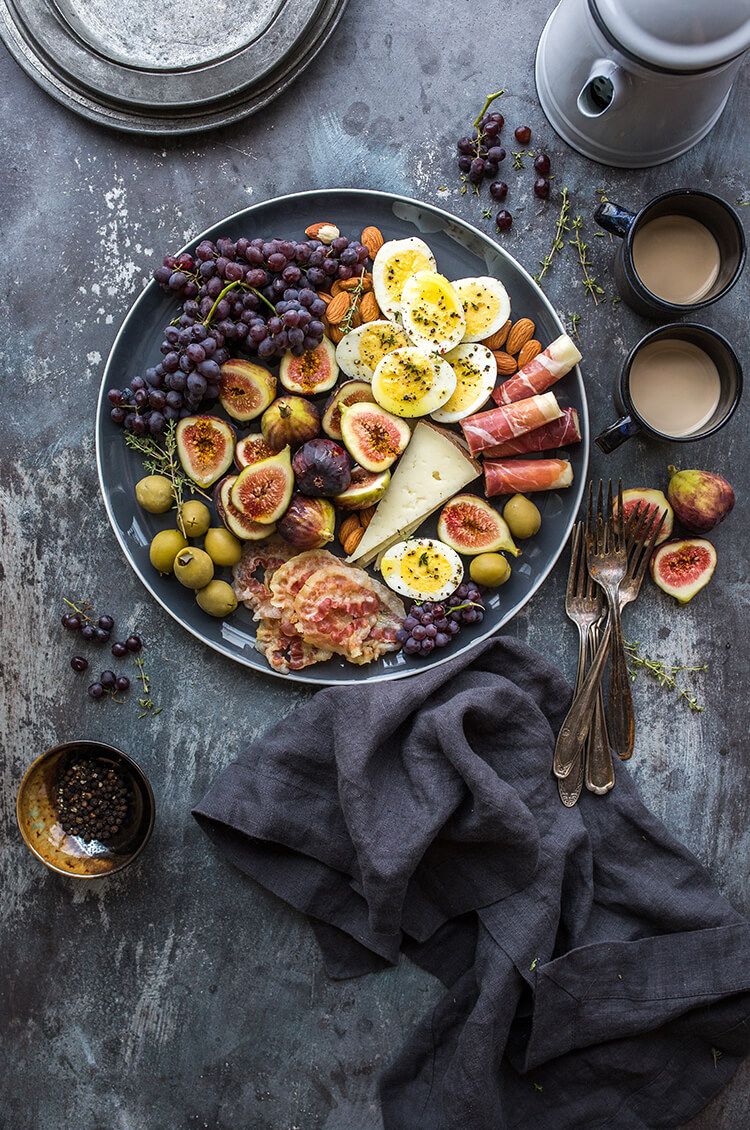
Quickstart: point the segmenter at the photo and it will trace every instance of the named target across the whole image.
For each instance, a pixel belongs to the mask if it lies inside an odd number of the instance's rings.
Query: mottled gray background
[[[611,419],[610,387],[625,352],[651,325],[613,301],[610,240],[596,237],[590,218],[599,188],[621,203],[639,205],[663,189],[683,185],[710,188],[732,201],[749,199],[747,145],[750,71],[741,72],[727,110],[709,137],[690,153],[666,166],[632,173],[598,166],[572,152],[553,134],[536,102],[533,79],[534,45],[553,0],[459,3],[352,0],[332,42],[314,65],[263,114],[207,136],[145,143],[89,124],[51,101],[0,48],[2,288],[1,540],[3,572],[0,725],[2,729],[2,941],[0,1014],[6,1038],[0,1082],[0,1127],[16,1130],[379,1130],[375,1077],[441,989],[412,965],[349,983],[328,981],[307,923],[219,860],[189,816],[190,806],[241,747],[304,699],[307,693],[253,674],[210,652],[176,625],[142,590],[108,527],[96,480],[92,420],[103,364],[122,318],[160,258],[224,215],[298,187],[370,186],[436,201],[491,233],[483,199],[460,193],[453,148],[491,91],[505,86],[502,108],[510,128],[527,123],[552,157],[556,188],[568,185],[606,298],[595,308],[571,255],[557,259],[544,288],[563,316],[577,312],[594,430]],[[748,748],[747,401],[721,435],[678,452],[634,440],[609,458],[593,454],[592,473],[622,475],[627,485],[665,486],[665,465],[676,458],[726,474],[739,491],[736,512],[712,535],[720,558],[714,580],[688,607],[681,608],[650,585],[626,620],[626,634],[665,662],[710,665],[694,686],[706,710],[697,714],[643,676],[634,685],[639,733],[632,769],[647,803],[694,850],[734,906],[749,911],[747,788]],[[157,792],[158,818],[152,845],[134,869],[101,884],[80,884],[51,875],[25,850],[14,823],[15,790],[26,766],[40,750],[73,736],[113,740],[142,761]],[[155,718],[138,719],[134,695],[125,707],[90,700],[67,664],[72,648],[59,625],[63,596],[85,597],[144,635],[154,697],[165,709]],[[564,563],[509,629],[573,673],[575,635],[563,615]],[[532,272],[551,243],[558,205],[533,198],[531,169],[515,174],[505,165],[515,225],[501,242]],[[750,1096],[750,1071],[745,1067],[689,1130],[745,1130]],[[748,273],[731,295],[704,315],[747,358]]]

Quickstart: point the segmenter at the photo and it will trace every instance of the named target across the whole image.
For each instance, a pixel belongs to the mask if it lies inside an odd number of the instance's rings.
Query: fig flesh
[[[682,604],[688,603],[708,582],[713,574],[717,560],[716,552],[712,544],[703,538],[677,539],[664,543],[655,550],[650,561],[650,571],[655,583],[665,592],[673,596]]]
[[[300,549],[310,549],[319,548],[333,540],[335,524],[335,510],[333,505],[328,499],[319,497],[313,498],[296,492],[292,498],[286,511],[277,526],[278,533],[289,543]]]
[[[351,467],[349,455],[341,446],[329,439],[316,438],[305,443],[294,455],[292,465],[298,489],[304,494],[313,497],[328,497],[335,496],[348,488],[351,481]]]
[[[277,453],[277,449],[272,448],[261,433],[251,433],[238,441],[235,448],[234,457],[235,463],[240,470],[244,467],[268,458]]]
[[[246,517],[256,522],[268,524],[276,522],[284,513],[291,499],[294,482],[290,449],[287,445],[282,451],[275,455],[245,468],[240,472],[231,488],[230,497],[232,504]]]
[[[279,379],[283,387],[291,392],[313,397],[331,389],[338,378],[339,369],[336,359],[334,346],[327,338],[323,338],[319,345],[313,350],[308,350],[297,356],[289,349],[283,356],[280,364]]]
[[[392,414],[374,403],[361,402],[351,405],[342,405],[340,411],[343,442],[351,455],[366,470],[378,472],[390,467],[406,448],[411,438],[411,431],[405,420]]]
[[[176,430],[176,441],[179,460],[186,474],[201,487],[206,488],[216,482],[232,464],[236,440],[235,429],[223,419],[210,415],[187,416],[178,422]]]
[[[244,541],[257,541],[267,537],[275,531],[275,525],[254,521],[241,513],[233,504],[231,500],[231,491],[238,476],[229,475],[214,487],[214,502],[218,516],[228,531],[236,537]]]
[[[340,412],[342,404],[348,406],[361,402],[375,403],[370,383],[365,381],[353,380],[345,382],[334,391],[326,404],[322,419],[322,429],[331,439],[341,442],[343,438],[341,430]]]
[[[277,452],[287,445],[297,446],[317,436],[320,430],[320,412],[314,404],[300,396],[281,397],[268,407],[261,418],[261,430],[268,444]]]
[[[220,402],[226,413],[241,423],[246,423],[259,416],[270,406],[276,395],[277,380],[272,373],[257,363],[239,359],[232,359],[221,365],[221,375],[218,385]]]
[[[724,478],[714,473],[692,469],[680,471],[671,465],[667,468],[670,475],[668,491],[669,500],[681,524],[691,533],[705,533],[712,529],[726,518],[733,508],[735,500],[733,488]]]
[[[357,466],[352,470],[350,486],[344,491],[334,497],[335,504],[340,508],[349,511],[365,509],[376,504],[384,495],[389,485],[392,473],[387,469],[381,472],[371,472],[362,467]]]
[[[440,514],[437,530],[439,539],[461,554],[472,555],[495,552],[502,550],[517,557],[521,552],[515,545],[506,521],[490,504],[480,497],[469,493],[457,495],[446,504]]]
[[[674,512],[668,500],[661,491],[646,488],[634,488],[622,491],[624,518],[626,525],[637,507],[639,516],[638,523],[638,529],[645,519],[652,521],[655,512],[657,521],[664,514],[664,521],[655,544],[660,545],[671,537],[674,524]],[[615,500],[615,512],[618,506]]]

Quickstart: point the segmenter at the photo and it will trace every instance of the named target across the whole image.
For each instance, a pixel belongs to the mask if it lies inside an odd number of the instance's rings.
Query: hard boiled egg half
[[[409,237],[404,239],[387,241],[377,252],[372,267],[373,290],[379,306],[386,318],[391,319],[401,312],[401,295],[406,280],[416,273],[425,270],[435,270],[436,262],[431,250],[425,242],[417,237]]]
[[[454,423],[480,410],[487,400],[495,385],[497,373],[497,364],[493,353],[486,346],[473,342],[460,344],[446,355],[445,359],[451,366],[456,376],[456,387],[450,398],[438,409],[431,414],[433,419],[441,423]]]
[[[489,276],[482,276],[457,280],[452,284],[460,299],[464,313],[466,326],[463,340],[469,342],[481,341],[501,329],[510,316],[510,300],[504,285],[496,279]]]
[[[347,376],[371,382],[375,370],[382,357],[397,348],[411,344],[403,330],[395,323],[385,320],[376,320],[359,326],[347,333],[338,344],[336,348],[336,360],[339,367]]]
[[[425,270],[416,273],[404,283],[401,298],[401,316],[404,327],[414,344],[428,352],[446,353],[460,343],[466,331],[466,322],[461,297],[446,277],[433,270]]]
[[[383,408],[397,416],[408,418],[428,415],[445,404],[456,390],[456,374],[450,365],[440,357],[431,357],[415,347],[407,346],[390,351],[379,361],[372,377],[372,393],[377,403]]]
[[[441,601],[450,596],[461,583],[464,571],[460,557],[452,548],[437,539],[423,538],[413,538],[394,545],[383,554],[380,563],[380,570],[386,584],[396,593],[413,600]]]

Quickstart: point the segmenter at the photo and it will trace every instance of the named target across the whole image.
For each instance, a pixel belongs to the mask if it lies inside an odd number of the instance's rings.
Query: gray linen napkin
[[[397,962],[402,952],[442,979],[448,990],[431,1017],[425,1018],[380,1082],[385,1130],[652,1130],[680,1126],[706,1104],[750,1050],[750,925],[720,896],[702,866],[640,803],[626,769],[618,764],[617,787],[605,799],[585,794],[574,810],[562,807],[551,772],[554,738],[571,698],[567,683],[542,657],[517,640],[496,637],[453,661],[406,680],[326,689],[263,736],[222,773],[193,814],[222,852],[243,871],[311,918],[331,977],[355,976]]]

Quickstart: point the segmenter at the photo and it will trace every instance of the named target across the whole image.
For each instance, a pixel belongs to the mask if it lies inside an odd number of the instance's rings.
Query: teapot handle
[[[606,231],[621,238],[626,238],[637,214],[609,201],[599,203],[594,213],[594,221]]]

